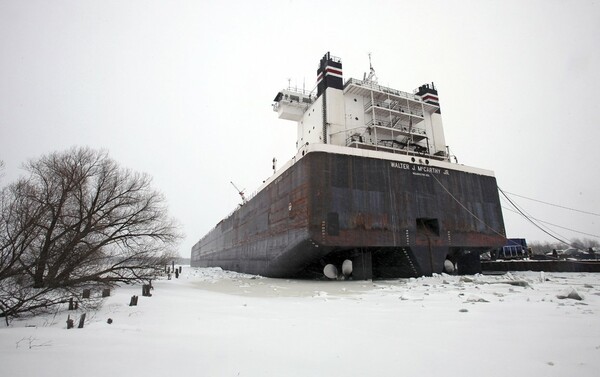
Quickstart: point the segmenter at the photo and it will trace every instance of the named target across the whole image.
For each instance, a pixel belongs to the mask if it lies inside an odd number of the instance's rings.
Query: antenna
[[[290,90],[291,88],[291,78],[286,79],[288,80],[288,85],[287,89]]]
[[[277,160],[275,156],[272,161],[272,167],[274,175],[276,171],[277,166],[276,168]]]
[[[237,191],[240,196],[242,200],[242,205],[246,204],[247,201],[245,197],[244,191],[245,189],[240,190],[231,180],[230,182]]]
[[[377,84],[378,79],[375,73],[375,71],[372,65],[371,58],[371,52],[368,53],[369,62],[370,72],[368,76],[364,81],[369,82],[373,82],[371,83]]]

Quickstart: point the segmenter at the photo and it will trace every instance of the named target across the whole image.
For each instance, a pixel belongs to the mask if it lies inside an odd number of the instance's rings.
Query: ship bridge
[[[276,97],[274,99],[273,110],[278,113],[280,119],[296,121],[300,121],[303,115],[315,99],[315,96],[303,90],[302,91],[295,89],[288,88],[277,93]]]

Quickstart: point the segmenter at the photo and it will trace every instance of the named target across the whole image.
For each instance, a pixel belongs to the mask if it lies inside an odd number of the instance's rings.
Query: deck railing
[[[381,85],[352,78],[349,78],[344,85],[344,90],[348,86],[352,84],[363,87],[371,89],[377,91],[405,98],[416,101],[421,101],[420,97],[413,94],[386,87]]]

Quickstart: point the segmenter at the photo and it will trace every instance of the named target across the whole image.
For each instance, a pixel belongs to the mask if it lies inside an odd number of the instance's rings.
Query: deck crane
[[[231,180],[230,182],[237,191],[240,196],[242,200],[241,206],[242,205],[246,204],[247,201],[245,196],[244,191],[245,189],[240,190]]]

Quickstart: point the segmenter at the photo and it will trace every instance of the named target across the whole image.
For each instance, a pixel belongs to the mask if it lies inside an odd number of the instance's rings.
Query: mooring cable
[[[577,209],[560,205],[543,201],[536,199],[513,193],[507,192],[509,191],[504,191],[505,193],[525,199],[541,203],[548,205],[557,207],[581,213],[600,217],[600,214],[592,212]]]
[[[539,229],[541,230],[548,235],[556,240],[569,246],[574,247],[571,243],[559,238],[545,229],[535,222],[520,209],[506,194],[501,188],[497,186],[497,187],[500,192],[519,213],[526,219]]]
[[[583,232],[573,229],[565,227],[545,221],[537,218],[531,217],[532,219],[549,225],[555,227],[559,228],[573,232],[589,236],[597,238],[600,238],[600,236],[588,233]],[[519,214],[518,212],[510,208],[503,206],[501,207],[506,210],[514,213]]]

